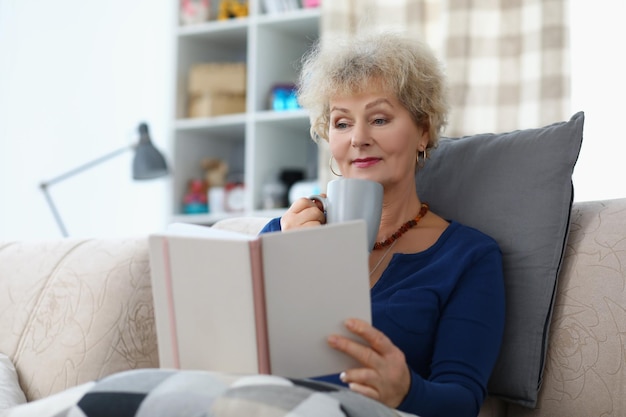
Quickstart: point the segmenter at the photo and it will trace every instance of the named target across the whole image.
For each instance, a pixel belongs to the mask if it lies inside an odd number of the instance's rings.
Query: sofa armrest
[[[545,371],[537,409],[531,410],[509,404],[507,416],[541,417],[626,415],[626,400],[622,394],[626,389],[626,358],[624,354],[624,336],[626,332],[626,199],[609,200],[574,203],[571,216],[571,225],[563,264],[560,273],[551,325]]]
[[[158,358],[151,289],[147,238],[142,238],[124,239],[68,239],[34,242],[0,242],[0,351],[8,355],[14,363],[27,399],[31,401],[116,372],[135,368],[158,367]]]

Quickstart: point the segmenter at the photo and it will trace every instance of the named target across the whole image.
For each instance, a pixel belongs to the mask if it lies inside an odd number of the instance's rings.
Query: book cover
[[[158,343],[161,366],[182,369],[202,369],[236,373],[267,373],[297,378],[335,373],[357,365],[350,357],[329,347],[325,339],[333,332],[355,338],[342,325],[349,316],[371,321],[365,222],[356,221],[340,224],[253,236],[201,226],[176,224],[163,233],[150,235],[150,252]]]

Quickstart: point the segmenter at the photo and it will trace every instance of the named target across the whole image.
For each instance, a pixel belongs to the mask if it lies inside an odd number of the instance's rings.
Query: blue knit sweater
[[[436,243],[425,251],[412,254],[394,254],[389,264],[371,291],[373,326],[385,333],[404,353],[411,373],[411,388],[398,409],[421,417],[444,416],[476,416],[486,395],[486,386],[498,354],[504,327],[504,290],[501,253],[495,240],[476,230],[452,221]],[[260,233],[280,231],[280,218],[270,221]],[[342,385],[337,374],[315,378]]]

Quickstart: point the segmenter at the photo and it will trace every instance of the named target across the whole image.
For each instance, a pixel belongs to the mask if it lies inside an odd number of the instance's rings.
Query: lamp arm
[[[109,160],[127,151],[135,148],[135,145],[131,145],[112,152],[79,166],[65,173],[51,179],[40,184],[41,189],[60,229],[63,236],[67,238],[68,234],[60,215],[48,191],[48,187],[80,173],[91,168]]]
[[[68,237],[67,229],[66,229],[64,224],[56,207],[48,191],[47,187],[42,184],[41,187],[42,191],[51,210],[58,226],[61,231],[63,237]]]
[[[49,180],[41,183],[41,188],[46,188],[49,186],[62,181],[66,179],[82,172],[109,160],[129,150],[134,149],[135,145],[133,144],[117,150],[107,154],[100,157],[75,168],[67,172]]]

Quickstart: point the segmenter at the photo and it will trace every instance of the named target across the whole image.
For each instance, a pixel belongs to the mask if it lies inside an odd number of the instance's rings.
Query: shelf
[[[243,216],[278,217],[286,210],[263,210],[265,185],[280,180],[281,174],[287,171],[302,172],[306,181],[317,177],[317,147],[310,137],[308,112],[302,109],[279,111],[267,110],[272,90],[276,85],[296,82],[299,62],[319,37],[320,8],[306,9],[270,14],[261,13],[261,0],[249,0],[250,16],[226,21],[214,21],[193,25],[175,27],[174,32],[176,39],[173,128],[171,141],[173,181],[171,217],[173,221],[207,224],[212,224],[224,218]],[[246,112],[205,118],[186,118],[188,101],[187,80],[190,69],[196,64],[214,62],[246,62]],[[244,212],[230,213],[183,214],[183,200],[188,190],[190,180],[206,178],[201,164],[206,158],[219,159],[227,163],[229,171],[226,181],[244,181]]]
[[[257,17],[257,22],[260,27],[270,27],[293,34],[298,34],[312,32],[317,32],[321,14],[321,10],[318,8],[313,8],[309,9],[304,9],[272,14],[265,14]]]
[[[302,109],[297,109],[293,110],[277,111],[270,110],[260,111],[255,113],[254,117],[256,121],[262,123],[283,122],[288,123],[294,121],[300,121],[305,120],[308,124],[308,112]]]
[[[230,136],[238,134],[244,135],[246,116],[245,112],[240,114],[236,114],[219,116],[207,118],[196,118],[176,119],[174,126],[177,132],[187,132],[228,134]]]
[[[207,39],[211,41],[222,42],[245,42],[249,22],[248,18],[237,19],[221,21],[214,21],[198,24],[178,27],[177,34],[179,39]]]
[[[218,213],[196,214],[178,214],[171,217],[171,222],[176,222],[211,225],[218,221],[230,218],[245,217],[263,217],[272,218],[279,217],[285,212],[286,208],[282,209],[264,210],[258,210],[250,212],[226,212]]]

